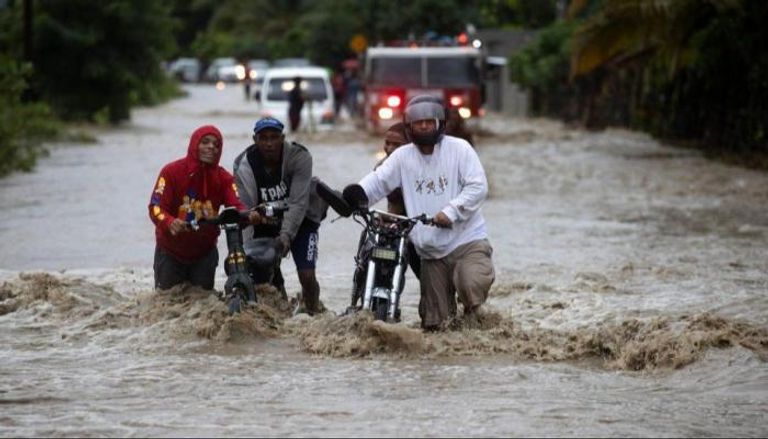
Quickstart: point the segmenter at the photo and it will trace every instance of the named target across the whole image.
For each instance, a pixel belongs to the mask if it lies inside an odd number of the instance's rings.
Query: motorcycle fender
[[[381,287],[378,287],[373,289],[372,293],[372,297],[388,300],[390,299],[390,289]]]

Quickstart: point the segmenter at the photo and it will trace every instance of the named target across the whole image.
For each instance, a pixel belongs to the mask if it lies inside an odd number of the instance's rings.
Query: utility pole
[[[33,42],[33,0],[23,0],[23,56],[25,61],[32,62]]]

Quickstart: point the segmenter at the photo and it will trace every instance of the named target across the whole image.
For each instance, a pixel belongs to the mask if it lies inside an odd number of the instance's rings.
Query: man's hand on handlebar
[[[248,214],[248,220],[251,224],[256,225],[262,224],[264,222],[264,218],[255,210],[251,210]]]
[[[436,214],[433,219],[432,222],[436,227],[441,228],[448,228],[448,229],[452,228],[452,221],[441,211]]]
[[[169,229],[172,236],[175,236],[179,234],[190,230],[190,226],[187,222],[177,218],[175,218],[169,226]]]
[[[287,236],[281,234],[275,238],[277,249],[280,253],[281,257],[286,257],[290,249],[290,241]]]

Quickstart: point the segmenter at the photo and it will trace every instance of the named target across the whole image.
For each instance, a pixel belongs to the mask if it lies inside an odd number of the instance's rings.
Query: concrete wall
[[[529,94],[509,79],[509,68],[505,65],[501,65],[486,84],[486,110],[498,112],[511,116],[521,117],[527,115]],[[481,40],[486,53],[490,57],[498,57],[507,59],[525,46],[535,35],[534,31],[518,30],[484,29],[477,31],[475,37]]]

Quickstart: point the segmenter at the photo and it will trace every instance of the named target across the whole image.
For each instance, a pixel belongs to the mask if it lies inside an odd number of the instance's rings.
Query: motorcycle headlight
[[[390,261],[395,261],[397,255],[395,250],[386,248],[376,247],[373,250],[371,255],[374,259]]]

